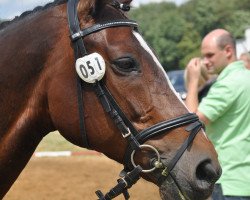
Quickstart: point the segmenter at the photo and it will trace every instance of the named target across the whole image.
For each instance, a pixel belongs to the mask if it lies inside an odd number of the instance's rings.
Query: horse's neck
[[[57,24],[51,14],[44,14],[36,14],[33,16],[27,17],[10,25],[0,32],[0,50],[2,52],[0,63],[0,101],[1,99],[0,108],[1,117],[0,115],[0,137],[8,131],[11,126],[15,126],[20,117],[31,113],[30,108],[33,106],[38,106],[43,102],[37,102],[43,100],[34,98],[34,95],[44,92],[37,89],[42,89],[39,80],[41,83],[41,77],[44,71],[44,67],[48,58],[49,54],[53,49],[57,39],[58,35],[56,31],[60,23]]]
[[[54,26],[50,14],[39,17],[41,18],[36,17],[17,22],[10,26],[0,32],[0,50],[2,52],[0,63],[0,124],[0,183],[0,200],[6,193],[28,161],[44,135],[54,129],[47,109],[46,92],[46,85],[45,66],[49,56],[57,39],[55,30],[60,24]],[[39,19],[41,22],[39,25]]]

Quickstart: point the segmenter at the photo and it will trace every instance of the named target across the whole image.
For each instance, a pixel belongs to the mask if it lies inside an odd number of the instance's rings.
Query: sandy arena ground
[[[3,200],[86,200],[96,200],[95,190],[99,189],[105,193],[115,185],[119,173],[122,168],[121,165],[109,159],[102,155],[89,155],[85,156],[57,157],[43,157],[41,158],[33,157]],[[129,190],[130,192],[131,200],[158,200],[160,199],[157,187],[141,179],[140,181]],[[116,200],[122,200],[122,197],[117,197]]]

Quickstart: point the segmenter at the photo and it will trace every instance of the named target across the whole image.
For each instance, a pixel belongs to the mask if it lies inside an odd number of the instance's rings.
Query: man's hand
[[[194,58],[192,59],[191,59],[186,68],[186,82],[187,92],[186,105],[190,111],[191,112],[197,112],[198,104],[198,93],[199,81],[201,74],[201,62],[200,58]]]
[[[202,121],[206,124],[210,123],[209,122],[209,119],[202,113],[197,110],[198,108],[199,103],[198,100],[198,91],[199,83],[201,75],[201,67],[202,67],[200,58],[195,58],[191,59],[186,68],[187,82],[187,97],[185,102],[190,112],[193,112],[197,114],[201,121]]]
[[[197,85],[198,88],[198,84],[201,76],[201,59],[199,58],[194,58],[192,59],[191,59],[186,68],[187,74],[187,90],[190,83],[193,87],[193,85]]]

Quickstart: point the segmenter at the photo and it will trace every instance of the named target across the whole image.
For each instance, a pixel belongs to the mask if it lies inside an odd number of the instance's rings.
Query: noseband
[[[158,123],[139,132],[137,130],[123,112],[102,80],[96,80],[92,85],[104,109],[110,116],[121,133],[123,137],[129,142],[124,157],[124,166],[125,168],[120,179],[118,180],[118,184],[105,195],[100,191],[95,192],[100,200],[107,200],[112,199],[123,193],[125,199],[129,199],[127,189],[137,182],[140,177],[140,173],[149,173],[157,169],[161,171],[161,174],[164,178],[168,176],[182,155],[194,139],[196,135],[202,127],[202,124],[199,120],[198,116],[192,113],[189,113],[174,119]],[[83,41],[83,37],[107,28],[127,26],[125,27],[132,27],[136,32],[137,30],[138,24],[134,21],[126,19],[114,21],[110,21],[103,23],[99,23],[87,28],[81,30],[79,24],[77,13],[77,7],[79,0],[69,0],[67,5],[68,13],[68,22],[76,60],[85,56],[88,54]],[[156,148],[150,145],[144,144],[150,138],[162,135],[171,130],[189,124],[185,131],[190,132],[189,136],[178,150],[176,154],[167,165],[161,162],[160,154]],[[84,123],[83,95],[82,86],[83,82],[78,75],[77,78],[77,84],[78,104],[80,123],[80,130],[85,147],[90,149]],[[155,152],[156,156],[153,160],[151,169],[142,169],[142,167],[136,164],[134,160],[134,156],[135,152],[144,148],[149,148]],[[111,5],[117,9],[121,9],[125,11],[129,10],[128,5],[121,4],[115,1]]]

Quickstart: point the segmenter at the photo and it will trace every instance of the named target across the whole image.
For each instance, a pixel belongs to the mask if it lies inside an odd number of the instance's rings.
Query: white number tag
[[[105,73],[106,65],[105,67],[105,62],[103,58],[100,54],[96,53],[91,53],[93,54],[90,54],[81,58],[78,58],[76,61],[76,65],[75,65],[77,73],[81,79],[88,83],[93,83],[102,79]]]

